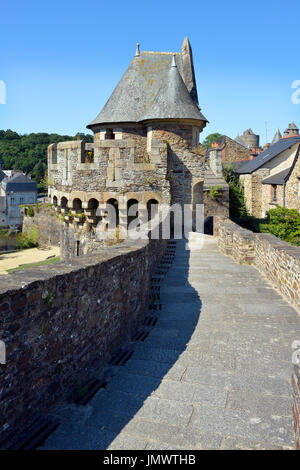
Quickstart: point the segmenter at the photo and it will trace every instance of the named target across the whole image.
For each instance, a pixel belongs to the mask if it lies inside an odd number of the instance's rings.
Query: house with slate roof
[[[6,217],[1,218],[0,225],[9,227],[22,225],[23,217],[20,210],[20,205],[27,204],[35,204],[37,199],[37,184],[24,174],[19,172],[13,172],[11,177],[4,177],[0,185],[0,204]]]
[[[246,206],[250,214],[259,218],[264,217],[269,209],[274,208],[278,205],[290,208],[294,208],[300,211],[300,163],[299,159],[300,143],[300,137],[298,128],[293,123],[288,126],[282,138],[279,129],[276,133],[272,144],[257,156],[249,161],[241,164],[241,161],[235,168],[236,173],[240,175],[240,180],[244,188],[244,193]]]
[[[133,204],[138,204],[138,214],[148,213],[151,206],[159,204],[188,204],[194,209],[196,204],[204,203],[205,215],[228,215],[228,186],[222,177],[221,165],[216,162],[211,166],[199,148],[199,135],[208,122],[199,105],[191,45],[186,37],[179,53],[142,51],[138,45],[133,59],[101,111],[87,126],[94,134],[93,144],[82,141],[64,142],[50,145],[48,149],[48,163],[49,199],[64,216],[67,223],[64,233],[68,234],[66,242],[62,240],[61,247],[67,246],[67,255],[90,252],[92,244],[89,240],[97,224],[105,215],[106,204],[111,204],[119,211],[128,211]],[[220,197],[213,199],[208,195],[212,186],[219,186]]]

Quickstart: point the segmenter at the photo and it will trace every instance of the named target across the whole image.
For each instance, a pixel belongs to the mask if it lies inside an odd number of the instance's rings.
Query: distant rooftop
[[[18,173],[8,177],[2,181],[2,186],[6,192],[12,191],[15,192],[33,192],[37,190],[37,186],[36,182],[32,181],[29,177],[21,173]]]
[[[300,143],[300,136],[293,136],[295,137],[283,138],[281,139],[274,144],[269,147],[252,160],[246,163],[240,167],[236,169],[236,172],[240,174],[248,174],[252,173],[259,168],[264,165],[268,162],[287,149],[297,143]]]

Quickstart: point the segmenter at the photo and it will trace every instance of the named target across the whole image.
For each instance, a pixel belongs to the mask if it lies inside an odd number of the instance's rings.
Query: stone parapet
[[[296,309],[300,312],[300,247],[294,246],[277,238],[270,234],[258,233],[254,233],[239,226],[233,222],[228,223],[228,219],[218,217],[214,219],[214,235],[218,237],[218,245],[221,251],[232,256],[239,263],[253,264],[259,271],[263,273],[272,284],[286,299]]]
[[[156,265],[164,252],[167,241],[161,240],[127,242],[108,248],[102,252],[78,257],[73,261],[66,263],[59,262],[54,264],[17,272],[2,278],[0,290],[0,337],[6,344],[6,364],[0,366],[0,392],[1,412],[0,449],[4,449],[41,414],[48,413],[51,406],[68,396],[76,387],[83,387],[87,381],[98,376],[101,369],[119,349],[127,344],[143,321],[147,312],[150,281]]]
[[[245,264],[253,264],[295,309],[300,313],[300,247],[290,245],[289,243],[285,242],[270,234],[258,233],[254,233],[239,226],[228,219],[220,217],[214,217],[214,236],[217,236],[219,249],[224,253],[233,257],[237,263]],[[296,449],[300,450],[300,368],[299,364],[294,364],[294,370],[292,376],[293,404],[293,418]],[[300,341],[300,337],[294,338]]]

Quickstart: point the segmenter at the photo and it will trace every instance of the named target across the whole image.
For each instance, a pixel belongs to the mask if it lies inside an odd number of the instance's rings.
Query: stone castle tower
[[[174,203],[194,205],[205,202],[205,216],[228,213],[228,185],[222,180],[219,162],[211,162],[211,167],[205,161],[204,152],[199,146],[199,135],[208,122],[201,112],[198,101],[191,45],[186,37],[180,53],[156,52],[140,52],[138,44],[135,56],[104,107],[95,119],[87,127],[94,132],[94,144],[78,141],[64,142],[50,145],[48,151],[49,187],[49,197],[51,201],[64,216],[66,223],[65,232],[68,236],[63,245],[68,245],[65,252],[78,254],[93,250],[92,236],[94,228],[100,219],[106,203],[112,204],[119,209],[127,209],[134,203],[138,203],[138,211],[148,211],[151,204]],[[210,187],[217,185],[222,189],[222,196],[217,200],[208,197]]]

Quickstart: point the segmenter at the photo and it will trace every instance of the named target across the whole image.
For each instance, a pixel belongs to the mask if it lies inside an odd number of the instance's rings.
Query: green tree
[[[45,177],[45,173],[47,168],[47,166],[42,160],[38,160],[40,161],[34,166],[32,173],[32,176],[37,183],[40,183],[43,178]]]
[[[229,216],[234,219],[244,217],[248,215],[244,200],[244,192],[242,187],[240,183],[238,175],[234,171],[232,165],[228,164],[223,166],[223,177],[229,186]]]
[[[215,142],[222,137],[223,137],[223,135],[218,133],[214,133],[209,135],[208,135],[203,142],[202,145],[208,149],[211,148],[211,144],[214,142]]]
[[[49,144],[65,141],[76,140],[78,136],[88,142],[92,142],[94,137],[90,134],[77,133],[77,134],[73,136],[43,133],[18,134],[10,129],[5,130],[0,130],[0,158],[3,162],[3,169],[9,169],[22,170],[23,172],[32,174],[33,179],[39,184],[41,185],[46,173],[47,163],[47,148]]]

